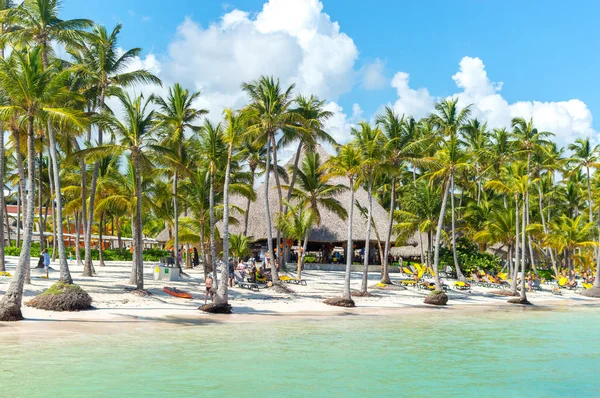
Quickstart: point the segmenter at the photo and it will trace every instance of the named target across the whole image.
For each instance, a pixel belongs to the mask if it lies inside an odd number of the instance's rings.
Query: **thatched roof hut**
[[[321,210],[321,225],[315,226],[309,238],[310,242],[345,242],[347,238],[347,221],[341,220],[338,216],[326,209]],[[264,182],[256,190],[256,200],[250,204],[248,228],[248,234],[259,240],[267,239],[265,198],[264,194]],[[374,222],[381,239],[385,239],[388,227],[388,213],[374,198],[373,203],[373,216]],[[272,236],[276,238],[276,231],[275,224],[276,216],[279,211],[279,202],[274,174],[271,174],[269,181],[269,204],[272,220]],[[353,241],[366,241],[367,222],[366,218],[361,215],[355,203],[354,205],[353,225]],[[366,208],[368,204],[368,193],[363,187],[359,187],[354,195],[354,199],[362,206]],[[349,214],[350,189],[340,194],[337,198]],[[238,196],[231,197],[231,204],[245,209],[247,203],[246,199]],[[230,225],[230,233],[237,234],[243,232],[243,216],[239,216],[240,221],[238,225]],[[315,151],[319,153],[322,163],[331,157],[321,146],[317,146]],[[346,178],[337,177],[330,180],[330,184],[338,184],[349,185]],[[376,242],[376,234],[372,229],[370,238],[372,242]],[[293,164],[293,156],[286,165],[286,169]],[[283,190],[284,198],[287,192]],[[220,230],[222,225],[217,225]],[[303,158],[301,156],[300,165]]]
[[[395,246],[390,248],[390,255],[395,258],[401,257],[405,258],[412,257],[420,257],[422,253],[426,253],[427,249],[427,240],[428,238],[426,233],[419,233],[417,230],[413,235],[408,238],[403,246]],[[422,242],[423,248],[420,247]],[[421,234],[421,237],[418,235]]]

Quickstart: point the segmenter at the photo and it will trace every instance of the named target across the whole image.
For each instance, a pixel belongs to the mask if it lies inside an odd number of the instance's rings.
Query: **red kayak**
[[[178,289],[174,287],[164,287],[163,290],[166,293],[176,297],[188,299],[192,299],[192,295],[189,293]]]

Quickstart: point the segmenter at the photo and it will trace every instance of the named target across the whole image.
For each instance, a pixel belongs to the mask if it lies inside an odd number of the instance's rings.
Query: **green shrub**
[[[316,256],[308,255],[304,257],[304,262],[307,263],[315,263],[317,261]]]
[[[488,271],[493,270],[497,272],[501,270],[502,266],[499,258],[488,252],[480,252],[477,245],[465,238],[459,238],[457,241],[457,257],[459,265],[465,275],[469,275],[474,271],[478,269]],[[440,264],[443,266],[454,266],[454,262],[452,248],[440,247]]]
[[[103,250],[103,257],[105,261],[132,261],[132,254],[128,249],[124,248],[121,254],[118,249],[111,249]],[[143,250],[143,257],[144,261],[159,261],[161,257],[166,257],[171,254],[165,250],[149,249]],[[5,249],[5,255],[10,256],[20,256],[21,249],[14,246],[7,246]],[[31,250],[31,258],[38,258],[40,255],[40,248],[39,243],[32,243]],[[92,260],[99,260],[99,251],[96,249],[91,249]],[[72,254],[75,259],[75,249],[71,247],[66,248],[68,258]],[[52,247],[48,247],[48,251],[52,256]],[[80,252],[82,256],[84,251],[81,247]]]

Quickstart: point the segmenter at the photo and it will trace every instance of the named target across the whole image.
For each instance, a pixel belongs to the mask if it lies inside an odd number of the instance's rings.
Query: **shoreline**
[[[305,271],[302,277],[308,281],[306,286],[290,285],[296,293],[291,295],[275,293],[266,288],[256,292],[238,288],[230,289],[229,299],[234,313],[230,315],[207,314],[197,310],[204,302],[202,273],[199,269],[184,270],[191,275],[189,280],[173,282],[155,281],[151,279],[151,266],[145,267],[146,287],[153,295],[148,297],[140,297],[130,293],[131,288],[127,283],[130,266],[117,266],[97,267],[98,276],[87,278],[81,277],[77,266],[71,266],[75,283],[81,285],[92,297],[94,310],[73,313],[44,311],[23,306],[24,321],[12,323],[0,323],[0,336],[15,332],[62,330],[103,329],[128,325],[200,325],[218,323],[237,323],[303,319],[320,319],[349,316],[417,316],[430,313],[453,315],[498,311],[562,311],[574,308],[600,308],[600,300],[577,295],[572,291],[563,291],[563,295],[557,297],[550,292],[552,285],[544,285],[544,291],[527,294],[533,306],[509,305],[507,297],[490,294],[491,289],[475,287],[469,292],[448,291],[449,299],[448,306],[438,307],[424,304],[423,299],[430,292],[411,288],[397,291],[371,289],[372,297],[355,297],[357,308],[331,307],[322,302],[325,298],[339,295],[342,289],[343,277],[339,271]],[[32,285],[25,287],[24,303],[43,291],[56,281],[59,272],[52,272],[49,280],[39,278],[37,270],[32,270]],[[189,301],[170,296],[162,291],[162,286],[173,286],[190,292],[194,298]],[[0,278],[0,294],[4,294],[10,278]],[[379,274],[371,273],[369,284],[374,285],[378,282]],[[358,272],[353,279],[353,288],[357,288],[360,281]]]

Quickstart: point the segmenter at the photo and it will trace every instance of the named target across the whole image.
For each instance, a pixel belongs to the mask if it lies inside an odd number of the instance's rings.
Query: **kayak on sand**
[[[178,289],[174,287],[164,287],[163,290],[166,293],[176,297],[190,299],[192,298],[192,295],[189,293]]]

